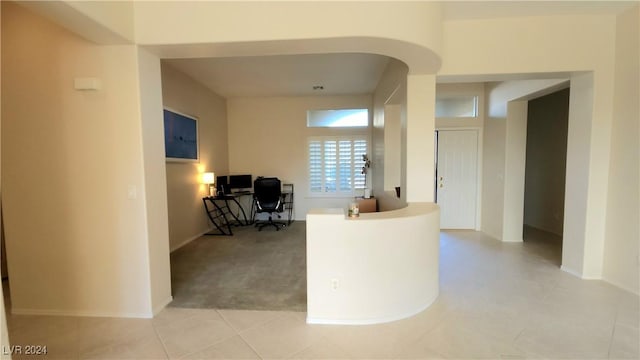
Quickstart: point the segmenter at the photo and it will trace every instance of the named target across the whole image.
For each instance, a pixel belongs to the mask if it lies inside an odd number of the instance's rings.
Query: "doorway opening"
[[[567,147],[570,89],[566,88],[528,101],[527,116],[527,125],[524,206],[523,231],[523,240],[526,245],[539,250],[541,255],[560,266],[562,261],[562,246],[564,217]]]

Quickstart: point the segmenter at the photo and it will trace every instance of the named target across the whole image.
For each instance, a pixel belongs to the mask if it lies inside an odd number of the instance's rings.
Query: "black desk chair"
[[[256,213],[269,213],[269,220],[260,224],[256,223],[256,225],[260,231],[266,226],[274,226],[278,231],[282,228],[286,226],[286,224],[282,222],[273,222],[273,213],[278,213],[284,211],[284,206],[281,189],[281,183],[279,179],[273,177],[271,178],[259,178],[254,181],[254,196],[256,208]]]

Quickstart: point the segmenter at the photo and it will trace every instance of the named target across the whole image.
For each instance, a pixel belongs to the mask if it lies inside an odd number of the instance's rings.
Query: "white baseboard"
[[[603,277],[602,280],[612,285],[630,293],[640,296],[640,289],[633,289],[627,286],[621,284],[617,282],[615,282]]]
[[[172,302],[173,298],[174,297],[170,296],[168,298],[163,301],[158,305],[155,307],[154,308],[152,312],[154,317],[165,308],[168,304]]]
[[[566,267],[567,266],[562,265],[560,269],[572,275],[584,280],[599,280],[607,283],[618,288],[636,295],[640,295],[640,289],[634,289],[613,281],[604,277],[589,276],[585,276],[574,270]]]
[[[603,280],[602,277],[591,276],[587,276],[573,269],[569,268],[562,264],[561,269],[562,270],[572,275],[584,280]]]
[[[11,313],[15,315],[28,315],[51,316],[64,316],[87,317],[105,317],[128,318],[152,318],[161,311],[174,299],[170,296],[155,307],[151,313],[144,312],[140,313],[116,312],[88,311],[90,310],[69,310],[47,309],[37,309],[15,308],[11,308]]]
[[[176,246],[172,247],[169,252],[173,252],[193,241],[201,237],[207,233],[213,230],[213,228],[211,228],[207,230],[190,238],[185,240]]]
[[[307,316],[306,322],[309,324],[328,325],[369,325],[385,323],[396,321],[408,318],[413,316],[422,312],[428,308],[434,303],[437,298],[437,295],[433,300],[426,305],[421,307],[416,310],[407,312],[402,314],[385,317],[368,319],[338,319],[316,318]]]
[[[561,270],[566,272],[570,274],[579,278],[583,279],[583,277],[581,273],[575,270],[569,268],[564,265],[561,265]]]
[[[76,310],[41,309],[40,309],[11,308],[11,314],[18,315],[61,316],[92,317],[106,317],[129,318],[152,318],[153,314],[149,312],[137,313],[104,312],[100,311]]]

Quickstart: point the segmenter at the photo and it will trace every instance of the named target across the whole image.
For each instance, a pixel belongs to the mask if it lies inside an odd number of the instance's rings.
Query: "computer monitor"
[[[218,192],[223,193],[224,193],[228,192],[229,188],[228,183],[228,176],[217,176],[216,179],[216,187]]]
[[[234,189],[251,189],[252,187],[252,175],[230,175],[229,178],[229,188]]]

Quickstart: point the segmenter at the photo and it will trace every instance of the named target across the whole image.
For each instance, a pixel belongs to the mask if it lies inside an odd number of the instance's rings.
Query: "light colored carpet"
[[[173,299],[171,307],[230,309],[306,311],[306,222],[295,222],[279,232],[269,226],[260,232],[253,226],[233,227],[234,236],[204,236],[171,253],[171,272]]]

